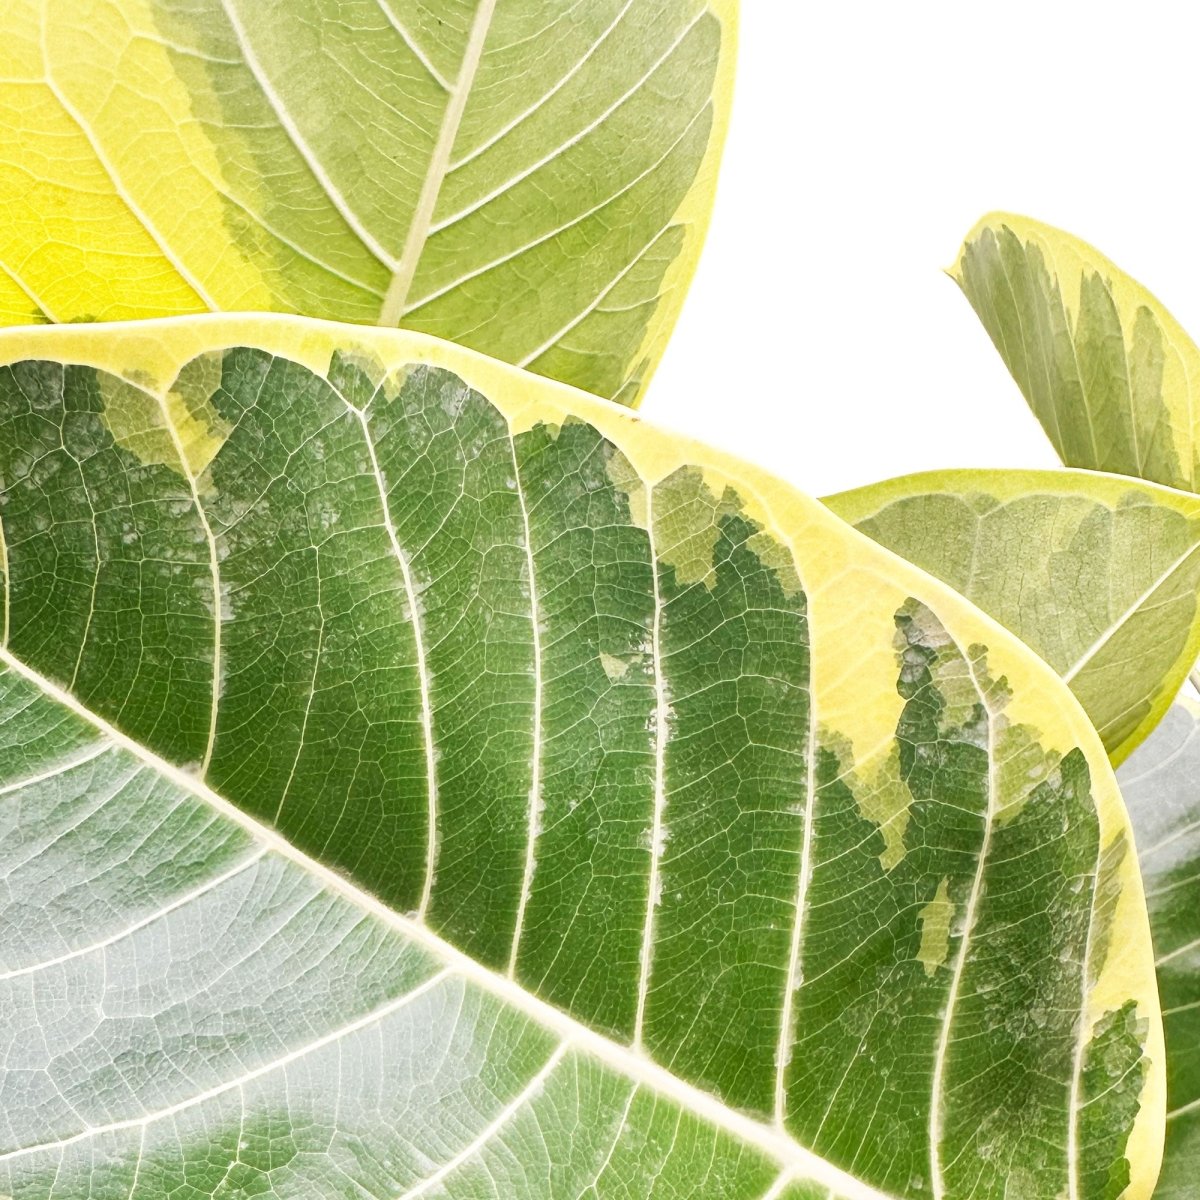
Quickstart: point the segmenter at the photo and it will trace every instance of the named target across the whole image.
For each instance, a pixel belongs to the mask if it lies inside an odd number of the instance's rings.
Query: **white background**
[[[936,2],[742,0],[741,48],[734,114],[710,237],[680,324],[642,408],[644,415],[768,467],[818,496],[903,473],[954,466],[1056,466],[1058,461],[957,286],[943,274],[966,231],[989,209],[1008,209],[1058,225],[1091,242],[1154,291],[1195,336],[1200,333],[1200,32],[1184,3]]]

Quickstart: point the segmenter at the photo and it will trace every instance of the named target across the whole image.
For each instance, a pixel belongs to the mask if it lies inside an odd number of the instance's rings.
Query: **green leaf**
[[[1195,1195],[1200,1159],[1200,872],[1196,869],[1200,852],[1200,706],[1183,699],[1168,714],[1157,731],[1122,768],[1118,777],[1136,832],[1156,948],[1159,985],[1163,1002],[1168,1054],[1168,1089],[1167,1150],[1156,1196],[1159,1200],[1188,1200]]]
[[[952,271],[1065,465],[1131,475],[1194,493],[1200,489],[1200,350],[1154,296],[1089,245],[1057,229],[1023,217],[998,212],[985,217],[968,236]]]
[[[1079,471],[1000,471],[962,470],[916,474],[828,498],[832,510],[881,544],[949,584],[1026,642],[1070,684],[1118,764],[1150,733],[1175,698],[1200,653],[1200,501],[1193,496],[1124,478]]]
[[[1127,818],[1099,738],[1048,666],[965,600],[763,472],[643,424],[624,410],[426,337],[283,318],[216,318],[7,332],[0,343],[0,500],[6,583],[0,734],[0,878],[0,1191],[15,1198],[99,1196],[457,1197],[981,1200],[1060,1196],[1147,1200],[1158,1172],[1165,1089],[1149,929]]]
[[[446,338],[627,404],[637,403],[679,311],[707,227],[732,88],[738,0],[599,0],[514,3],[491,0],[167,0],[5,0],[0,30],[0,322],[109,320],[222,310],[267,310],[411,328]]]

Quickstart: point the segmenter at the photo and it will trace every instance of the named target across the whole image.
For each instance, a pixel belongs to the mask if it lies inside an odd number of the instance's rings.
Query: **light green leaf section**
[[[1130,475],[1187,491],[1200,491],[1200,349],[1154,296],[1091,246],[1058,229],[1015,214],[996,213],[985,216],[967,237],[951,272],[983,323],[1014,378],[1066,465]]]
[[[1026,642],[1067,681],[1100,732],[1111,758],[1118,764],[1150,733],[1176,696],[1200,653],[1200,502],[1194,496],[1116,476],[1080,471],[997,471],[963,470],[916,474],[844,493],[825,500],[832,510],[878,542],[949,584]]]
[[[1180,700],[1152,736],[1122,768],[1118,777],[1135,829],[1151,918],[1168,1049],[1168,1088],[1167,1151],[1155,1200],[1188,1200],[1195,1195],[1200,1162],[1200,707],[1193,700]]]
[[[0,1192],[17,1200],[186,1197],[729,1200],[1149,1200],[1158,1170],[1165,1106],[1163,1050],[1147,916],[1127,818],[1099,738],[1067,687],[1029,649],[958,595],[762,471],[644,424],[621,408],[422,336],[277,317],[30,329],[0,334],[0,511],[5,595],[0,694]]]
[[[10,0],[0,15],[0,323],[123,319],[220,310],[268,310],[409,328],[435,334],[627,404],[637,403],[679,311],[707,226],[732,90],[738,0]]]

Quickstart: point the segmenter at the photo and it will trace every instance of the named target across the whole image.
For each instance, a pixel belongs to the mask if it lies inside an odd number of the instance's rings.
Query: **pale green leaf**
[[[1096,731],[1051,668],[964,599],[761,471],[643,424],[625,410],[428,338],[282,318],[219,318],[6,332],[0,352],[0,512],[6,592],[0,688],[0,1191],[21,1200],[277,1197],[809,1200],[1148,1200],[1162,1149],[1165,1085],[1149,929],[1127,817]]]
[[[1136,832],[1156,950],[1160,992],[1163,1002],[1168,1054],[1168,1090],[1167,1149],[1156,1200],[1190,1200],[1195,1196],[1200,1162],[1200,706],[1188,699],[1175,706],[1145,745],[1124,766],[1117,776]]]
[[[0,322],[107,320],[220,310],[270,310],[424,330],[626,403],[636,403],[659,357],[693,271],[709,213],[732,88],[736,0],[8,0],[0,18]]]
[[[952,272],[979,317],[1065,465],[1136,476],[1186,491],[1200,491],[1200,350],[1153,295],[1088,244],[1048,225],[1012,214],[998,213],[984,217],[967,237]]]
[[[1113,761],[1120,762],[1149,734],[1174,699],[1200,653],[1200,500],[1191,495],[1120,477],[1080,471],[1001,471],[961,470],[910,475],[829,498],[825,503],[864,533],[949,584],[1026,642],[1068,682],[1102,736]]]

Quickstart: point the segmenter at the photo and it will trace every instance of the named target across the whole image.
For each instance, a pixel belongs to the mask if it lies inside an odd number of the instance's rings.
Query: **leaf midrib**
[[[732,1108],[712,1094],[693,1086],[638,1052],[598,1032],[464,954],[420,922],[400,914],[304,852],[274,830],[262,824],[192,774],[158,756],[81,703],[78,699],[0,644],[0,665],[11,669],[50,698],[92,726],[112,744],[123,749],[183,791],[211,806],[250,834],[267,849],[294,863],[329,889],[424,948],[445,966],[441,974],[453,972],[560,1037],[570,1048],[588,1054],[626,1078],[667,1097],[694,1116],[765,1153],[790,1174],[829,1187],[845,1200],[901,1200],[859,1180],[798,1143],[782,1126],[766,1124]],[[16,1152],[23,1154],[43,1147],[33,1147]],[[363,1021],[379,1014],[364,1014]]]
[[[1104,629],[1091,645],[1062,676],[1065,683],[1071,684],[1078,675],[1147,604],[1152,597],[1173,578],[1200,549],[1200,542],[1195,542],[1180,556],[1136,598],[1132,604]]]
[[[446,176],[467,103],[482,56],[496,6],[497,0],[482,0],[473,20],[462,64],[447,104],[400,258],[393,272],[379,315],[378,325],[388,327],[399,326],[404,313],[412,283],[431,228],[435,209]]]

